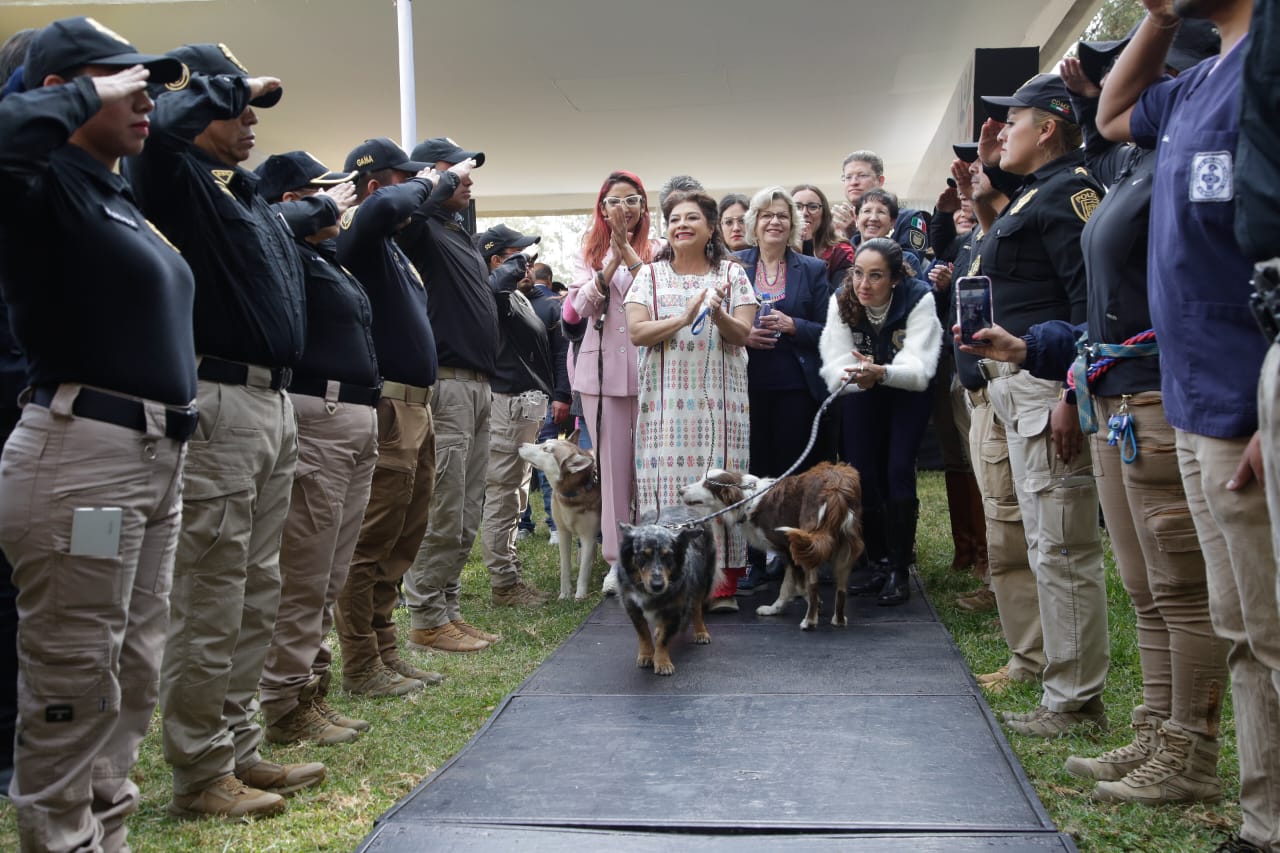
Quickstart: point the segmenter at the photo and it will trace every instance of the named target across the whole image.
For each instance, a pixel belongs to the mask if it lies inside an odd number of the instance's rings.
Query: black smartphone
[[[958,323],[961,330],[961,342],[967,345],[976,346],[988,345],[985,341],[972,337],[979,330],[993,327],[993,316],[990,278],[986,276],[964,276],[955,283],[957,305]]]

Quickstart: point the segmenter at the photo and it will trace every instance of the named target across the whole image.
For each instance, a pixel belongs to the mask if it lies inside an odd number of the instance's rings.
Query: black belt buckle
[[[1250,307],[1262,333],[1271,342],[1280,341],[1280,258],[1274,258],[1268,261],[1258,263],[1255,267],[1252,282],[1254,291],[1250,296]]]
[[[197,408],[192,406],[185,409],[178,409],[166,407],[165,414],[165,436],[184,443],[192,437],[198,424],[199,414]]]

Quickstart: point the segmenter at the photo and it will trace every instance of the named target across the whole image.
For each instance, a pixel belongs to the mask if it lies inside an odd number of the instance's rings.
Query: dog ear
[[[577,473],[585,470],[589,470],[594,464],[594,458],[586,454],[580,454],[573,457],[569,460],[566,466],[567,470],[572,473]]]
[[[579,446],[580,440],[580,428],[576,428],[565,439],[575,446]]]
[[[741,487],[745,490],[755,489],[759,484],[759,480],[756,476],[749,474],[743,474],[741,477]]]

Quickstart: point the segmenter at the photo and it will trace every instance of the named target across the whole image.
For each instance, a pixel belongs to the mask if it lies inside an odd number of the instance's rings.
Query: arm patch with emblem
[[[1100,202],[1097,192],[1090,187],[1073,194],[1070,199],[1073,210],[1080,220],[1087,223],[1090,217]]]

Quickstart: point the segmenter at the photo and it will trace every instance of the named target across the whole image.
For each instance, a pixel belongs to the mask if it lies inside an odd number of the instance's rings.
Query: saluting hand
[[[356,204],[357,194],[353,182],[347,181],[323,190],[320,194],[328,197],[336,203],[340,215]]]
[[[281,82],[279,78],[271,77],[254,77],[246,79],[250,90],[250,100],[257,99],[263,95],[277,90],[281,88]]]
[[[440,174],[435,168],[434,166],[429,166],[415,175],[415,177],[424,179],[431,183],[433,187],[436,186],[439,180]]]
[[[1005,124],[991,118],[987,118],[980,129],[980,136],[978,142],[978,149],[979,159],[985,166],[998,167],[1000,158],[1001,144],[998,136]]]
[[[1079,58],[1065,58],[1059,65],[1059,74],[1069,92],[1084,98],[1096,98],[1100,96],[1102,90],[1086,76]]]
[[[121,100],[146,88],[146,82],[151,72],[139,64],[111,75],[91,78],[97,94],[104,105]]]
[[[972,198],[972,175],[970,171],[970,164],[956,157],[951,164],[950,173],[957,185],[956,192],[960,198]]]
[[[1170,24],[1181,20],[1175,12],[1173,0],[1141,0],[1143,6],[1150,14],[1155,24],[1163,28]]]
[[[953,213],[959,210],[961,206],[961,197],[958,190],[958,181],[956,181],[957,186],[949,186],[940,193],[935,206],[938,211],[946,213]]]
[[[457,174],[460,179],[467,177],[476,166],[475,160],[471,158],[467,158],[451,166],[447,171]]]

